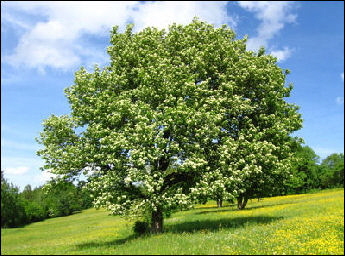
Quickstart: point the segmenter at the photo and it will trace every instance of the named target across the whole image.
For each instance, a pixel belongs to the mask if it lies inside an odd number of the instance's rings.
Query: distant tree
[[[87,209],[93,206],[92,202],[93,200],[92,196],[91,198],[91,193],[87,186],[87,182],[85,181],[79,181],[77,185],[77,189],[76,196],[81,204],[81,208],[83,209]]]
[[[42,203],[32,200],[33,201],[28,200],[24,200],[23,203],[27,219],[27,223],[35,222],[37,221],[41,221],[47,218],[48,216],[46,208],[43,201]]]
[[[322,161],[321,166],[321,176],[320,174],[321,184],[322,188],[343,187],[344,185],[344,154],[342,153],[334,153],[329,156]]]
[[[18,187],[15,187],[12,183],[8,183],[4,177],[4,173],[1,169],[1,227],[15,227],[20,226],[26,223],[26,217],[24,207],[22,202],[19,196],[19,191]]]
[[[19,194],[22,199],[25,210],[25,211],[27,218],[27,222],[29,223],[46,219],[48,217],[47,206],[47,205],[43,198],[43,192],[42,187],[40,187],[33,189],[32,190],[31,185],[26,185],[23,191]]]
[[[115,214],[146,213],[150,216],[151,233],[163,232],[163,219],[173,210],[191,207],[194,201],[216,196],[219,191],[226,200],[239,196],[252,196],[247,193],[254,185],[273,184],[273,176],[288,173],[292,147],[295,143],[288,135],[301,127],[301,118],[295,105],[285,102],[283,98],[289,96],[292,86],[285,87],[285,77],[287,73],[276,65],[277,59],[261,50],[258,54],[246,50],[245,40],[235,40],[235,33],[225,25],[218,29],[197,19],[185,26],[173,24],[168,31],[149,28],[134,34],[130,24],[123,34],[115,27],[111,34],[111,45],[108,49],[111,64],[103,69],[95,66],[94,73],[89,73],[83,68],[76,72],[74,85],[65,90],[72,110],[71,115],[53,116],[44,121],[44,128],[38,140],[45,147],[37,153],[46,161],[44,168],[66,179],[72,179],[83,173],[89,177],[88,184],[93,194],[95,206],[103,206]]]
[[[82,200],[78,194],[78,190],[72,182],[52,180],[44,185],[44,195],[43,200],[46,205],[49,217],[55,217],[71,215],[73,212],[82,210]]]
[[[293,172],[291,177],[286,183],[286,189],[288,193],[304,193],[311,190],[311,189],[320,188],[320,167],[319,165],[320,161],[320,157],[315,153],[313,149],[308,146],[304,146],[300,145],[296,152],[296,160],[292,168]]]
[[[26,199],[27,200],[33,200],[34,198],[34,193],[32,189],[30,184],[29,184],[27,185],[26,185],[21,193],[22,198]]]

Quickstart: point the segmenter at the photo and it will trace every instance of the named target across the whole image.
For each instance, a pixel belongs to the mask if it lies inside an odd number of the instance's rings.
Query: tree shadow
[[[177,233],[181,233],[185,232],[190,233],[194,233],[202,230],[212,232],[218,231],[221,229],[227,229],[240,228],[245,226],[249,226],[259,224],[266,224],[283,219],[283,217],[269,217],[260,216],[256,217],[242,217],[228,218],[228,217],[215,220],[201,220],[179,223],[166,226],[166,232]]]
[[[236,207],[237,204],[232,203],[230,204],[226,203],[221,207],[216,206],[218,205],[210,205],[204,206],[202,205],[198,207],[193,208],[195,209],[201,210],[208,209],[218,209],[225,208]]]
[[[280,203],[273,203],[275,204],[271,204],[252,206],[246,206],[246,208],[241,210],[238,209],[236,205],[232,205],[219,208],[220,207],[210,207],[206,209],[213,209],[217,208],[219,210],[201,210],[194,213],[195,214],[205,214],[222,212],[237,211],[248,211],[250,210],[263,208],[275,206],[282,205],[286,205],[293,204],[295,203],[284,203],[278,204]]]
[[[101,242],[89,242],[78,244],[76,246],[77,250],[81,250],[85,249],[101,247],[108,247],[125,244],[126,243],[130,241],[134,240],[139,237],[139,235],[133,234],[125,238],[115,239],[111,241]]]
[[[164,228],[164,233],[193,233],[202,231],[207,232],[216,232],[222,229],[229,229],[240,228],[245,226],[249,226],[257,224],[265,224],[270,223],[284,218],[282,217],[266,217],[240,217],[230,218],[226,217],[215,220],[200,220],[171,224],[166,224]],[[90,242],[78,244],[76,245],[76,249],[79,250],[94,248],[115,246],[124,244],[140,237],[150,237],[152,234],[145,234],[141,235],[133,234],[127,237],[104,242]]]
[[[253,206],[249,206],[242,210],[241,211],[251,210],[254,209],[258,209],[268,207],[276,206],[281,205],[283,205],[296,204],[292,202],[293,203],[279,203],[269,204],[263,205]]]
[[[231,211],[235,211],[238,209],[233,207],[231,208],[227,207],[223,207],[219,208],[220,207],[214,207],[218,209],[216,210],[204,210],[193,213],[197,215],[203,214],[216,213],[227,212]]]

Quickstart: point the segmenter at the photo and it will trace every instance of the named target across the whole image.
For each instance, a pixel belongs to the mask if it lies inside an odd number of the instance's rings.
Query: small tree
[[[245,39],[236,41],[234,32],[225,25],[218,29],[197,19],[185,26],[173,24],[168,31],[149,28],[135,34],[130,24],[124,33],[119,33],[115,26],[111,34],[111,45],[108,49],[110,65],[102,69],[96,66],[91,74],[83,68],[76,72],[74,84],[65,90],[72,109],[71,115],[53,116],[44,121],[44,128],[39,140],[45,147],[37,153],[46,161],[45,168],[65,178],[72,178],[82,173],[89,177],[88,185],[93,194],[95,206],[104,206],[115,214],[144,213],[149,215],[151,232],[163,232],[163,220],[171,211],[191,207],[194,199],[203,200],[211,196],[206,186],[230,199],[246,191],[252,185],[251,176],[259,183],[262,175],[265,180],[278,171],[286,170],[286,160],[290,155],[289,133],[300,128],[301,121],[296,106],[286,103],[282,98],[288,96],[292,87],[284,87],[285,73],[276,64],[276,57],[246,51]]]

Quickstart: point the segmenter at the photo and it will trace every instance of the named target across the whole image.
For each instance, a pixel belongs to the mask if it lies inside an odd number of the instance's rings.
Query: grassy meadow
[[[214,254],[237,254],[241,255],[256,254],[316,254],[321,255],[344,254],[344,189],[331,189],[315,193],[265,198],[261,200],[249,200],[245,210],[240,211],[233,205],[226,204],[221,208],[217,208],[215,202],[210,201],[207,205],[198,205],[193,210],[177,212],[165,220],[165,233],[156,235],[135,236],[132,230],[133,222],[117,216],[109,216],[106,211],[91,209],[69,216],[50,219],[28,225],[22,228],[1,229],[1,254],[54,254],[58,255],[69,254],[125,254],[129,255],[142,254]]]

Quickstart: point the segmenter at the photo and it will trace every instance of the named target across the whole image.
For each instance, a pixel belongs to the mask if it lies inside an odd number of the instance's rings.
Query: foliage
[[[298,193],[303,193],[317,189],[340,187],[344,187],[344,155],[341,153],[335,153],[330,155],[326,158],[320,163],[320,159],[310,147],[306,146],[300,146],[296,153],[296,160],[294,163],[292,170],[293,170],[291,178],[285,182],[285,193],[291,194]]]
[[[149,223],[148,223],[144,221],[136,221],[134,224],[133,228],[133,232],[136,234],[140,235],[142,234],[149,233]]]
[[[20,198],[18,188],[13,185],[12,183],[8,183],[4,177],[4,173],[1,169],[1,227],[15,227],[21,225],[26,222],[26,217],[24,209],[23,203]]]
[[[24,190],[20,193],[18,188],[7,182],[4,178],[2,171],[1,192],[1,227],[18,227],[32,222],[41,221],[47,218],[53,217],[66,216],[80,210],[89,208],[92,206],[89,192],[83,188],[84,184],[81,182],[76,186],[70,182],[62,182],[52,181],[47,183],[43,186],[32,189],[30,185],[25,186]]]
[[[24,209],[26,216],[26,220],[25,224],[28,223],[39,221],[41,221],[47,218],[48,216],[47,211],[45,205],[38,203],[40,202],[34,201],[24,200]]]
[[[119,33],[116,26],[112,31],[108,52],[110,56],[110,65],[102,69],[96,66],[91,74],[83,68],[76,72],[74,84],[65,90],[72,111],[70,115],[52,116],[44,121],[44,128],[38,140],[45,147],[37,153],[46,161],[44,168],[66,179],[73,179],[82,173],[89,176],[88,184],[93,194],[95,206],[106,208],[115,214],[123,214],[149,212],[152,232],[161,232],[163,228],[163,217],[178,209],[189,209],[195,200],[205,201],[210,197],[221,197],[225,200],[242,195],[249,197],[277,186],[277,182],[288,175],[292,150],[297,142],[289,134],[301,127],[301,120],[297,105],[284,102],[284,98],[289,96],[292,86],[285,87],[286,72],[277,66],[276,59],[260,50],[258,54],[246,50],[246,39],[236,40],[234,32],[225,25],[218,28],[195,19],[186,26],[172,24],[167,31],[154,28],[147,28],[135,34],[132,25],[128,25],[125,33]]]
[[[27,219],[26,218],[26,223],[29,223],[46,219],[48,216],[46,204],[43,199],[43,192],[41,188],[37,188],[33,189],[28,184],[20,194],[20,198],[21,197],[24,204],[24,208]]]
[[[292,177],[285,184],[287,194],[288,193],[304,193],[314,188],[320,188],[320,167],[318,164],[320,160],[319,156],[317,156],[313,149],[307,146],[300,145],[296,152],[296,160],[292,168],[293,172],[292,173]]]
[[[76,188],[76,192],[75,194],[81,203],[80,207],[82,208],[80,209],[87,209],[91,207],[92,207],[92,203],[93,199],[92,199],[90,190],[88,189],[87,184],[85,181],[79,181],[77,184]]]
[[[44,186],[45,192],[44,198],[48,209],[48,215],[51,217],[62,216],[66,216],[72,214],[73,212],[81,210],[81,206],[82,204],[81,200],[77,195],[77,189],[72,182],[64,182],[52,180]]]
[[[344,154],[342,153],[336,154],[338,153],[335,153],[330,155],[322,161],[321,166],[322,173],[320,178],[321,182],[321,187],[324,188],[340,187],[344,187]]]

